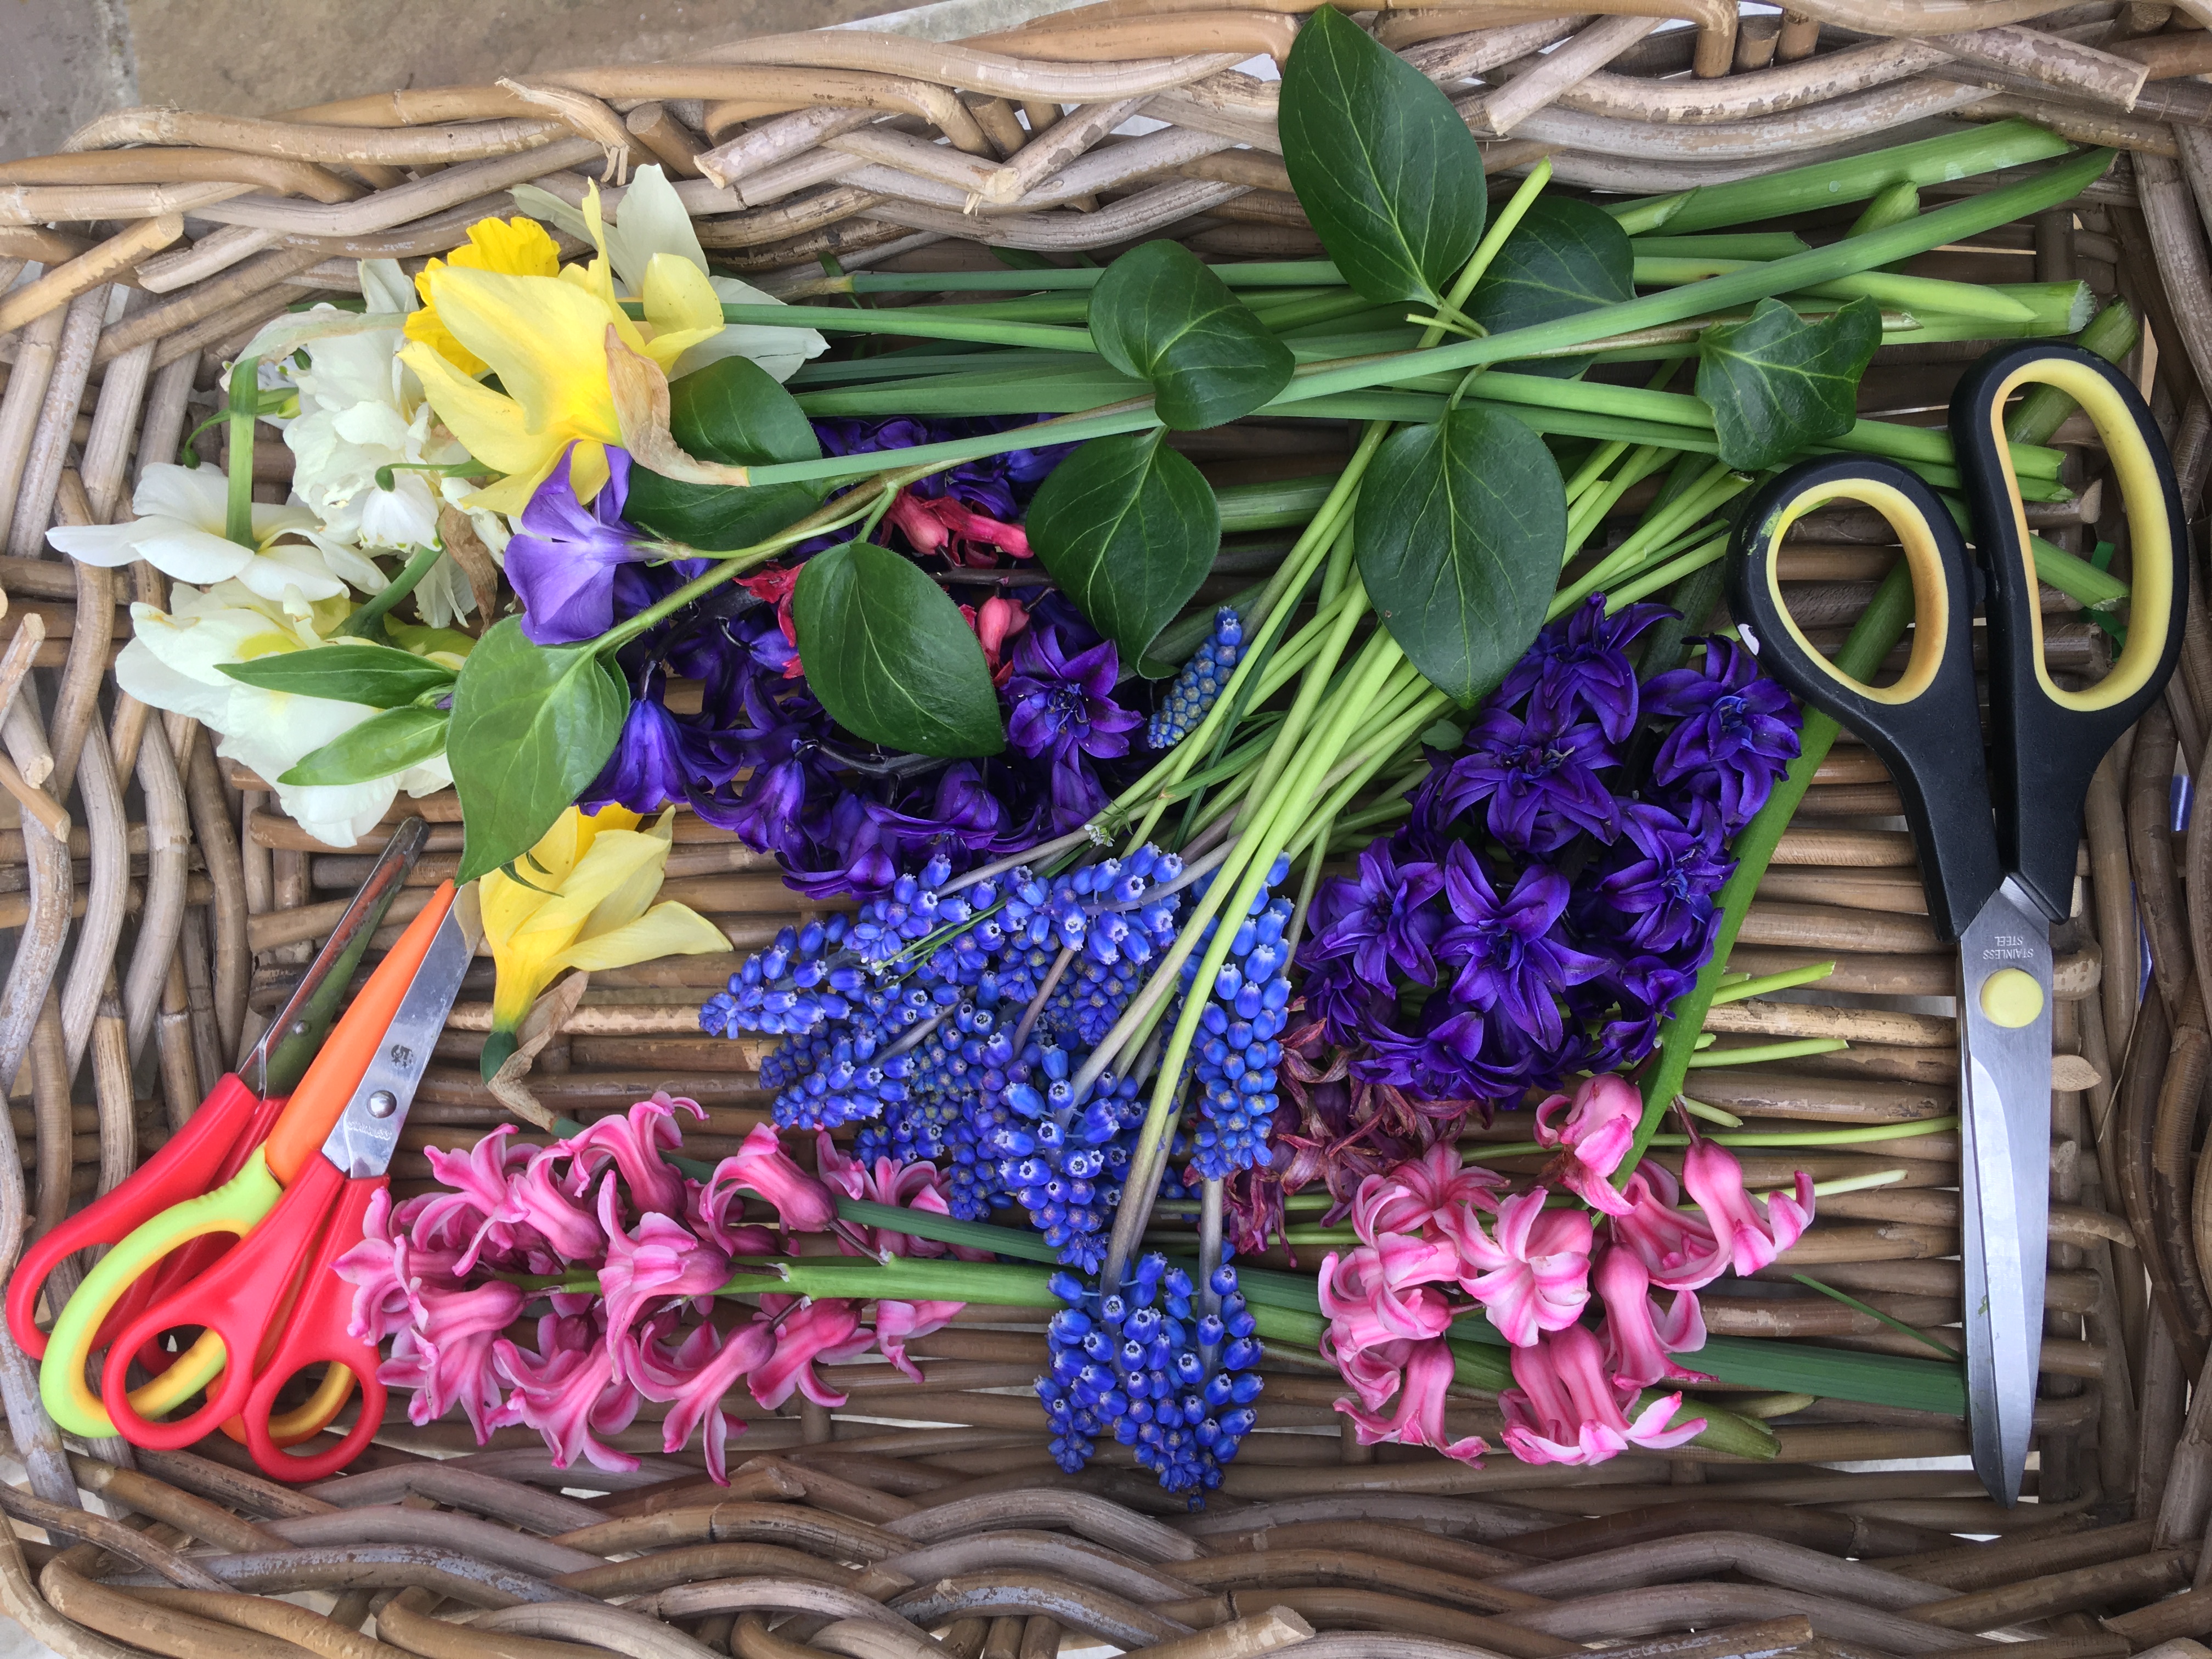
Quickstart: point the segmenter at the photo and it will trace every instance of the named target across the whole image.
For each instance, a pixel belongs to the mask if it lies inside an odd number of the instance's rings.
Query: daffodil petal
[[[254,557],[253,551],[217,535],[168,520],[143,520],[136,526],[141,532],[136,542],[137,556],[174,579],[204,586],[240,574]]]
[[[522,410],[526,431],[563,438],[591,436],[610,443],[620,439],[605,365],[607,309],[579,288],[558,280],[450,268],[434,276],[431,288],[440,314],[461,343],[485,360],[497,374],[507,396]],[[471,447],[471,452],[495,465],[500,464]]]
[[[228,480],[222,470],[209,465],[190,468],[170,463],[157,463],[146,467],[133,495],[132,511],[141,520],[154,517],[173,518],[219,533],[226,522]]]
[[[608,483],[611,475],[605,445],[592,441],[579,440],[570,451],[570,483],[572,491],[579,503],[589,505]]]
[[[579,936],[594,912],[612,895],[624,888],[640,868],[650,868],[656,876],[666,856],[666,846],[634,832],[618,830],[599,834],[558,889],[517,931],[518,944],[537,937],[556,936],[556,945],[564,945]]]
[[[650,961],[669,955],[718,953],[732,949],[726,936],[711,921],[681,903],[667,902],[654,906],[642,916],[621,927],[572,945],[558,955],[556,970],[574,968],[597,971]]]
[[[665,254],[686,261],[703,274],[707,270],[706,258],[688,212],[659,165],[647,165],[634,172],[605,237],[618,279],[633,293],[641,289],[649,262],[656,255]]]
[[[136,543],[145,529],[143,521],[118,525],[55,526],[46,532],[48,545],[86,564],[112,568],[130,563],[140,557]]]
[[[523,412],[514,400],[462,374],[435,350],[417,342],[402,349],[399,358],[422,380],[426,398],[439,417],[472,457],[497,471],[508,473],[528,472],[547,462],[547,439],[528,430]]]

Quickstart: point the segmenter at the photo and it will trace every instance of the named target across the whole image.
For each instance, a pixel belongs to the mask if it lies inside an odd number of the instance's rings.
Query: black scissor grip
[[[1963,543],[1942,502],[1915,475],[1895,463],[1860,455],[1811,459],[1788,469],[1754,494],[1739,520],[1728,566],[1733,615],[1755,635],[1761,666],[1800,698],[1859,735],[1886,763],[1896,783],[1919,857],[1933,922],[1942,939],[1955,939],[2003,879],[1987,782],[1972,661],[1972,573]],[[1783,535],[1797,515],[1838,498],[1873,507],[1898,531],[1913,577],[1917,626],[1905,672],[1893,685],[1877,688],[1846,675],[1815,649],[1790,616],[1779,592],[1779,554]]]

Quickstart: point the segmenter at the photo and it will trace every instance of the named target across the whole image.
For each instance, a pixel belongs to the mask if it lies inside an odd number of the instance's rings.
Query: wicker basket
[[[1110,1454],[1079,1478],[1054,1470],[1030,1382],[1045,1355],[1040,1310],[978,1307],[915,1346],[925,1384],[872,1363],[832,1369],[846,1407],[754,1408],[726,1489],[641,1421],[615,1441],[643,1458],[635,1475],[554,1469],[533,1431],[392,1423],[349,1474],[301,1492],[264,1480],[219,1436],[187,1454],[65,1445],[40,1408],[29,1363],[0,1336],[0,1388],[30,1486],[1,1491],[0,1607],[63,1654],[562,1659],[580,1644],[639,1658],[945,1654],[1002,1659],[1127,1648],[1186,1659],[1291,1650],[1315,1659],[1930,1653],[2008,1639],[2013,1659],[2126,1654],[2212,1632],[2200,1551],[2212,1506],[2212,1391],[2188,1395],[2212,1347],[2212,1185],[2197,1167],[2212,1038],[2212,819],[2172,832],[2170,779],[2193,768],[2212,726],[2212,633],[2194,596],[2183,672],[2100,774],[2089,801],[2078,908],[2059,933],[2051,1280],[2033,1503],[2004,1511],[1981,1496],[1956,1419],[1777,1396],[1738,1401],[1776,1429],[1779,1461],[1756,1465],[1690,1448],[1573,1472],[1358,1445],[1333,1409],[1334,1376],[1275,1362],[1255,1433],[1209,1509],[1189,1516]],[[184,718],[157,718],[106,683],[131,597],[161,601],[162,578],[73,565],[46,552],[49,525],[107,522],[124,510],[135,459],[172,455],[227,357],[288,305],[357,288],[356,259],[439,253],[525,180],[576,199],[604,164],[662,163],[715,259],[776,287],[820,267],[960,268],[991,244],[1065,255],[1166,234],[1223,258],[1318,253],[1279,159],[1270,78],[1313,1],[1111,0],[949,45],[962,5],[861,27],[738,41],[690,60],[368,96],[264,120],[148,109],[102,117],[53,157],[0,163],[0,475],[2,926],[13,945],[0,1009],[15,1155],[0,1158],[0,1260],[158,1148],[269,1014],[377,848],[322,846]],[[1934,122],[2020,118],[2130,153],[2076,202],[1918,258],[1913,272],[1975,282],[2081,279],[2136,306],[2148,332],[2130,367],[2167,430],[2192,515],[2212,461],[2212,279],[2197,204],[2212,201],[2211,42],[2203,3],[2054,6],[2047,0],[1832,0],[1738,17],[1735,0],[1614,0],[1594,17],[1512,5],[1382,12],[1376,33],[1455,95],[1496,173],[1548,155],[1567,186],[1670,191],[1926,135]],[[1957,1056],[1946,1003],[1952,987],[1881,763],[1847,739],[1823,767],[1752,908],[1731,965],[1758,973],[1832,958],[1837,971],[1808,998],[1717,1007],[1717,1042],[1844,1036],[1847,1053],[1698,1073],[1699,1097],[1760,1125],[1908,1123],[1956,1111]],[[1911,1353],[1960,1340],[1956,1134],[1747,1164],[1754,1182],[1907,1164],[1906,1180],[1833,1198],[1777,1269],[1705,1299],[1712,1330]],[[690,1150],[719,1157],[763,1118],[757,1046],[699,1036],[696,1008],[732,964],[709,956],[599,974],[529,1079],[553,1112],[589,1121],[663,1086],[706,1107]],[[428,1183],[424,1147],[465,1146],[508,1115],[477,1077],[491,980],[481,963],[455,1009],[392,1170],[401,1192]],[[666,889],[755,949],[795,911],[772,861],[682,816]],[[1807,520],[1784,564],[1801,620],[1848,623],[1897,554],[1879,520],[1832,510]],[[1322,471],[1336,435],[1312,422],[1201,434],[1190,452],[1222,480]],[[1864,380],[1865,410],[1933,421],[1975,347],[1887,347]],[[2043,534],[2085,549],[2118,520],[2094,433],[2064,429],[2074,503],[2036,510]],[[416,804],[434,825],[411,896],[453,869],[459,816],[450,793]],[[2054,615],[2053,668],[2100,672],[2106,636]],[[1452,1431],[1496,1433],[1495,1407],[1468,1399]],[[255,477],[281,491],[290,453],[264,443]]]

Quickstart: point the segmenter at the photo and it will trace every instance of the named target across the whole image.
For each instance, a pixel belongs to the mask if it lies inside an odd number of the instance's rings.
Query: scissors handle
[[[2185,521],[2166,445],[2137,389],[2112,364],[2072,345],[2029,342],[1993,350],[1963,377],[1951,403],[1951,430],[1979,559],[1989,580],[1990,679],[1997,836],[2002,858],[2047,915],[2062,918],[2070,911],[2080,817],[2091,776],[2109,747],[2162,690],[2181,651],[2188,584]],[[2120,485],[2129,538],[2130,588],[2125,647],[2105,679],[2080,691],[2059,688],[2045,667],[2042,619],[2032,542],[2002,426],[2006,401],[2028,384],[2050,384],[2076,399],[2095,424]]]
[[[117,1188],[48,1231],[26,1249],[7,1285],[5,1305],[9,1331],[19,1347],[33,1358],[43,1358],[50,1339],[33,1322],[39,1297],[52,1269],[64,1258],[90,1246],[116,1244],[161,1212],[221,1184],[224,1167],[251,1134],[252,1123],[264,1103],[234,1073],[222,1079],[184,1127]]]
[[[246,1444],[264,1472],[278,1480],[308,1482],[334,1474],[356,1457],[382,1425],[387,1391],[376,1376],[380,1358],[375,1346],[349,1334],[354,1287],[333,1271],[337,1260],[362,1239],[368,1202],[387,1182],[381,1176],[346,1181],[311,1258],[289,1316],[281,1327],[273,1349],[258,1370],[243,1410]],[[323,1384],[307,1405],[281,1417],[274,1413],[278,1393],[301,1371],[319,1363],[327,1365]],[[319,1431],[336,1416],[356,1385],[362,1391],[362,1410],[347,1434],[300,1455],[286,1448],[321,1438]]]
[[[315,1157],[244,1231],[245,1236],[206,1273],[160,1298],[119,1333],[103,1364],[101,1398],[118,1434],[136,1445],[164,1451],[187,1448],[245,1410],[273,1335],[323,1237],[346,1179],[326,1160]],[[222,1356],[220,1376],[208,1380],[204,1404],[183,1418],[156,1421],[147,1413],[181,1404],[186,1394],[171,1390],[149,1405],[145,1388],[134,1393],[127,1388],[129,1359],[138,1346],[170,1329],[198,1327],[204,1332],[195,1348],[215,1344]],[[259,1174],[252,1200],[275,1184],[260,1152],[240,1181]],[[156,1389],[172,1375],[166,1372],[148,1389]]]
[[[1972,651],[1972,575],[1962,540],[1941,501],[1914,474],[1893,462],[1856,455],[1811,459],[1787,470],[1753,495],[1737,526],[1729,566],[1732,613],[1753,628],[1761,666],[1803,701],[1856,732],[1883,759],[1894,780],[1916,843],[1934,924],[1943,939],[1955,939],[2002,881],[1983,749]],[[1916,626],[1906,667],[1895,684],[1876,688],[1822,656],[1792,617],[1781,594],[1780,554],[1785,532],[1801,516],[1839,498],[1874,507],[1898,533],[1913,585]]]

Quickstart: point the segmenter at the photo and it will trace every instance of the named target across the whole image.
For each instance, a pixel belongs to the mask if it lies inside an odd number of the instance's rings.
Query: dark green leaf
[[[975,757],[1000,751],[1006,741],[996,695],[980,644],[956,605],[933,581],[904,557],[872,542],[850,541],[817,555],[803,566],[793,599],[793,622],[809,688],[839,725],[864,739],[914,754]]]
[[[1115,643],[1123,664],[1138,663],[1145,649],[1190,599],[1210,569],[1219,544],[1219,513],[1212,491],[1192,462],[1167,446],[1158,430],[1093,440],[1061,462],[1040,487],[1025,520],[1030,543],[1042,565],[1100,632]]]
[[[1547,196],[1538,200],[1502,246],[1468,298],[1468,313],[1492,334],[1538,324],[1635,298],[1632,281],[1633,255],[1628,237],[1612,216],[1585,202]],[[1587,359],[1536,359],[1518,366],[1522,372],[1562,374],[1578,373]]]
[[[1442,90],[1334,9],[1324,6],[1303,26],[1285,68],[1278,120],[1285,160],[1294,189],[1322,240],[1352,287],[1371,300],[1437,301],[1479,242],[1487,214],[1480,147]]]
[[[453,684],[453,671],[402,650],[368,643],[333,644],[319,649],[284,653],[222,666],[224,672],[242,683],[268,690],[389,708],[409,704],[425,693],[440,690]]]
[[[1354,547],[1362,578],[1375,608],[1408,659],[1435,684],[1468,706],[1493,689],[1540,630],[1557,580],[1565,541],[1566,509],[1560,473],[1542,441],[1509,414],[1463,404],[1437,423],[1405,428],[1382,444],[1360,491],[1354,522]]]
[[[1776,299],[1761,300],[1745,323],[1711,327],[1700,337],[1697,392],[1713,410],[1720,458],[1733,468],[1753,471],[1776,466],[1808,446],[1847,433],[1855,423],[1857,385],[1881,337],[1880,308],[1873,299],[1862,296],[1819,321],[1807,321]]]
[[[459,880],[465,882],[513,860],[532,848],[602,767],[615,748],[629,702],[628,687],[621,673],[586,646],[537,647],[523,635],[519,619],[509,617],[496,623],[475,647],[457,682],[447,744],[464,816],[465,843]]]
[[[1177,242],[1157,240],[1125,253],[1115,261],[1094,289],[1089,312],[1090,331],[1102,356],[1115,368],[1152,384],[1157,411],[1167,427],[1184,431],[1223,424],[1263,405],[1289,382],[1296,362],[1291,352],[1216,275]]]
[[[811,427],[791,394],[750,359],[729,356],[671,384],[671,432],[678,446],[697,459],[733,465],[753,465],[817,459],[821,452]],[[669,479],[640,466],[634,468],[624,515],[632,524],[704,551],[730,551],[752,545],[805,515],[819,501],[819,492],[802,484],[774,484],[749,488],[694,483]]]
[[[373,716],[300,760],[276,781],[291,785],[349,785],[381,778],[433,759],[445,750],[448,715],[442,710],[396,707]]]

